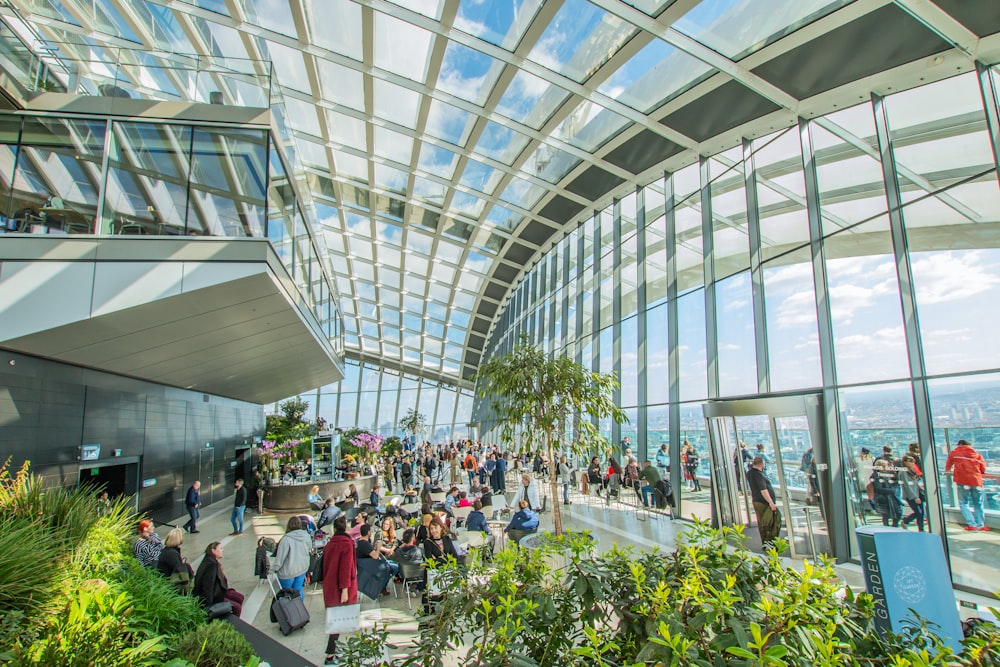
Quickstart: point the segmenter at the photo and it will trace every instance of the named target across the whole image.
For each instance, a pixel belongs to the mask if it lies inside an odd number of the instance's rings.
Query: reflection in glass
[[[716,304],[719,388],[720,396],[733,396],[753,394],[757,392],[756,356],[752,296],[749,272],[744,272],[721,281],[716,284]]]

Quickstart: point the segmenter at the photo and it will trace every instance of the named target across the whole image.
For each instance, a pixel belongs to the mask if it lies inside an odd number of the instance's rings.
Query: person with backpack
[[[471,450],[469,449],[463,463],[463,468],[466,472],[468,476],[470,490],[473,486],[478,466],[476,459]]]

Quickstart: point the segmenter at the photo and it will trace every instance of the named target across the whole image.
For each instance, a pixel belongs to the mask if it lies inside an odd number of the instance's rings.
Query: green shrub
[[[889,667],[925,667],[941,665],[984,667],[1000,665],[1000,630],[993,626],[980,627],[978,635],[965,640],[958,656],[927,627],[913,627],[898,636],[880,637],[871,624],[875,604],[868,594],[854,595],[836,575],[831,562],[804,563],[801,571],[783,565],[778,555],[786,546],[779,544],[764,556],[748,551],[740,529],[715,530],[702,523],[687,528],[675,552],[637,553],[628,548],[592,556],[584,537],[569,537],[552,547],[498,551],[492,565],[471,565],[467,574],[455,564],[445,566],[442,578],[447,592],[432,616],[422,619],[418,652],[398,662],[405,666],[438,667],[455,662],[490,667],[559,665],[569,667],[723,667]]]
[[[59,551],[57,542],[48,535],[46,525],[39,519],[2,513],[0,517],[0,609],[7,611],[38,609],[50,600],[53,594],[53,582],[57,579]]]
[[[172,583],[157,571],[143,567],[133,558],[126,558],[118,576],[120,587],[128,596],[131,605],[134,624],[146,628],[149,633],[176,636],[183,635],[205,624],[205,613],[196,597],[179,594]]]
[[[13,662],[20,665],[58,665],[62,667],[90,667],[94,665],[105,667],[135,667],[158,664],[158,657],[164,650],[163,637],[151,636],[131,624],[130,611],[126,594],[116,592],[103,581],[93,580],[84,583],[70,593],[69,602],[61,613],[52,617],[45,633],[30,645],[17,647],[14,651]]]
[[[185,635],[180,641],[177,648],[178,657],[191,663],[196,667],[239,667],[249,664],[254,656],[253,648],[239,632],[227,622],[220,620],[204,625]]]

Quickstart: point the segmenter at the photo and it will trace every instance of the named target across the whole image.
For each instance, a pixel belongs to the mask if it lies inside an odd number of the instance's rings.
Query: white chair
[[[464,545],[467,549],[471,549],[481,547],[487,544],[486,535],[481,531],[477,530],[475,531],[468,531],[460,533],[460,543]]]
[[[453,506],[452,511],[453,515],[456,520],[456,525],[459,523],[464,523],[467,519],[469,515],[473,510],[473,506],[461,507]]]
[[[444,492],[437,492],[435,493],[430,493],[430,498],[433,503],[443,503],[447,494]]]

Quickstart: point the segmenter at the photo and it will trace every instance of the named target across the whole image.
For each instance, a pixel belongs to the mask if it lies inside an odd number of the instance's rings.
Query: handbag
[[[231,602],[227,600],[209,605],[208,612],[209,619],[217,619],[224,618],[233,613],[233,607]]]
[[[360,603],[354,604],[335,606],[326,608],[326,634],[340,634],[354,632],[360,629]]]

